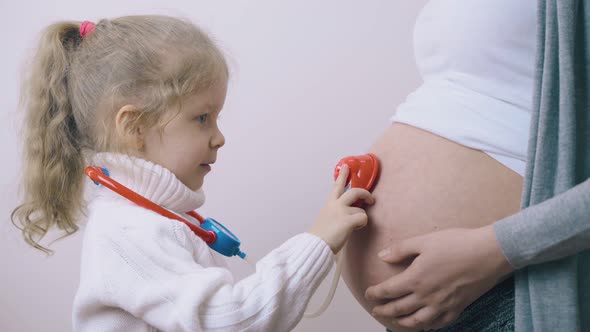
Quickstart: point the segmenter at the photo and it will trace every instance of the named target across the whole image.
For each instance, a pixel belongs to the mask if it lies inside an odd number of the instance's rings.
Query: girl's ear
[[[125,105],[118,110],[115,120],[116,132],[118,137],[125,147],[128,147],[139,152],[143,150],[144,146],[144,131],[139,120],[142,115],[142,111],[133,105]]]

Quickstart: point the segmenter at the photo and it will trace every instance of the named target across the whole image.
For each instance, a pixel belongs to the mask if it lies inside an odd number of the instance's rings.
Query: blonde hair
[[[59,22],[48,27],[44,32],[24,85],[21,100],[25,111],[24,150],[24,202],[11,213],[12,223],[21,230],[26,243],[47,253],[53,252],[39,243],[51,228],[59,228],[66,236],[78,231],[77,220],[84,212],[83,188],[85,157],[88,153],[103,151],[121,152],[125,146],[114,133],[116,112],[124,105],[132,104],[142,111],[135,125],[153,126],[161,122],[163,112],[180,103],[182,98],[210,87],[220,80],[228,78],[228,69],[223,55],[207,35],[190,22],[167,16],[129,16],[98,22],[94,31],[84,38],[80,37],[80,22]]]

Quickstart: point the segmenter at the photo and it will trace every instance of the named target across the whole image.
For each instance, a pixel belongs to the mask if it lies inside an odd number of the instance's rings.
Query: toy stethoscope
[[[341,159],[336,166],[334,172],[334,180],[338,177],[341,168],[345,163],[349,168],[349,176],[347,180],[347,185],[348,189],[353,188],[361,188],[370,191],[372,191],[377,181],[379,175],[380,167],[378,159],[374,154],[369,153],[363,155],[346,157]],[[342,270],[341,258],[344,254],[343,253],[346,249],[345,245],[336,257],[336,270],[333,276],[332,283],[327,295],[324,301],[316,311],[310,313],[305,311],[304,317],[309,318],[314,318],[320,316],[329,306],[334,296],[338,285]],[[363,201],[356,201],[353,206],[362,207]]]
[[[101,184],[138,205],[158,213],[163,216],[182,222],[190,228],[196,236],[201,238],[214,250],[225,256],[231,257],[237,255],[243,259],[247,256],[239,248],[241,243],[239,239],[219,222],[212,218],[205,219],[195,211],[185,213],[199,221],[200,227],[149,200],[109,177],[108,169],[89,165],[85,170],[86,175],[97,185]],[[369,153],[362,155],[342,158],[337,164],[334,171],[334,180],[338,177],[341,168],[345,163],[349,168],[350,172],[347,181],[347,188],[360,188],[372,191],[376,183],[379,173],[379,161],[374,154]],[[310,318],[319,316],[325,311],[331,302],[335,293],[341,273],[342,267],[340,263],[343,249],[337,256],[337,268],[333,278],[332,285],[324,302],[316,312],[310,313],[305,313],[305,317]],[[355,206],[362,206],[362,201],[354,203]]]
[[[165,217],[179,221],[188,226],[195,235],[201,238],[214,250],[221,254],[230,257],[238,255],[242,259],[246,258],[246,254],[240,250],[240,240],[230,231],[220,223],[211,217],[206,219],[194,211],[186,212],[186,214],[198,220],[200,227],[194,224],[174,213],[160,206],[128,188],[110,177],[107,169],[102,167],[88,166],[85,170],[86,175],[92,179],[96,185],[100,184],[124,197],[138,205],[153,211]]]

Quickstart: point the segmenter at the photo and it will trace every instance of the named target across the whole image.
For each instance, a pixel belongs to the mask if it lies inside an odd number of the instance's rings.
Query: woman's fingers
[[[399,319],[395,319],[398,325],[410,328],[427,328],[440,314],[438,311],[431,307],[423,307],[414,313]]]
[[[419,309],[423,307],[423,303],[417,299],[417,297],[413,293],[397,299],[395,299],[382,305],[374,306],[372,313],[374,316],[391,317],[393,318],[401,316],[406,316],[411,314],[415,312]]]
[[[379,301],[397,299],[412,293],[413,289],[413,275],[410,268],[401,273],[393,276],[381,283],[370,287],[365,291],[365,296],[368,300],[375,301]]]
[[[398,263],[402,262],[411,257],[419,255],[421,252],[421,247],[425,240],[422,236],[411,237],[413,238],[404,239],[392,244],[378,253],[379,257],[384,261],[388,263]]]

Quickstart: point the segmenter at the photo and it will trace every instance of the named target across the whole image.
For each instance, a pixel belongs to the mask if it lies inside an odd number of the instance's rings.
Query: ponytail
[[[82,187],[84,160],[79,142],[79,132],[72,112],[68,84],[68,73],[71,59],[82,40],[78,24],[67,22],[49,26],[42,37],[37,53],[34,58],[29,76],[25,82],[22,98],[22,104],[25,111],[24,182],[24,202],[13,211],[11,217],[12,221],[22,232],[25,241],[34,247],[49,254],[51,250],[40,245],[40,241],[52,227],[56,226],[68,235],[77,231],[76,218],[82,211]]]

